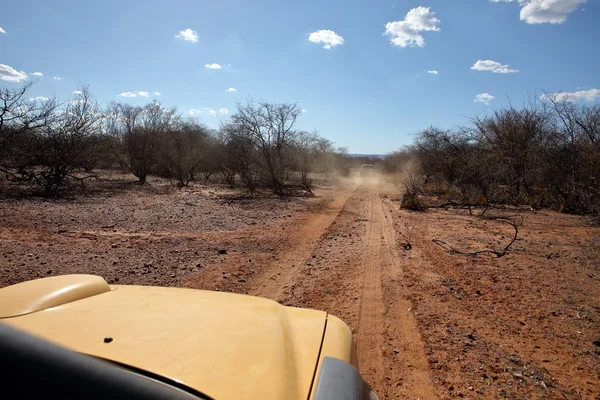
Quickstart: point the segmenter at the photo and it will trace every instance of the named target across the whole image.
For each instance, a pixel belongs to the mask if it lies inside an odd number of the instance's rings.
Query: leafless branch
[[[440,239],[434,238],[432,240],[433,242],[450,251],[464,255],[471,256],[476,256],[483,253],[488,253],[496,255],[498,258],[502,257],[507,254],[508,250],[516,240],[518,235],[518,230],[519,226],[523,224],[523,218],[522,216],[518,222],[513,219],[497,218],[497,220],[507,223],[513,227],[515,231],[514,235],[512,239],[505,247],[500,250],[494,249],[486,249],[475,251],[470,252],[457,249],[452,245],[446,241]]]

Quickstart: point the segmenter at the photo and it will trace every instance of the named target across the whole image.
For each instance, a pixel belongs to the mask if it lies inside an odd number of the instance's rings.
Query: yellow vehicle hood
[[[318,359],[327,316],[325,312],[285,307],[267,299],[224,293],[185,289],[133,286],[112,286],[103,293],[19,316],[1,319],[1,321],[73,350],[132,366],[179,381],[215,399],[308,399]]]

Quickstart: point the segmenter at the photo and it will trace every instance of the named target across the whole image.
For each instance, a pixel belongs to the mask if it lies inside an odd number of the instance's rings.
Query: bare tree
[[[10,180],[30,181],[29,176],[24,172],[29,168],[33,167],[36,161],[33,152],[39,148],[37,137],[40,129],[50,125],[56,120],[58,104],[55,98],[30,98],[29,92],[35,82],[27,81],[18,89],[0,88],[0,169]]]
[[[27,106],[27,113],[19,112],[19,118],[8,119],[10,124],[18,123],[15,129],[19,142],[11,147],[13,164],[5,165],[4,169],[10,176],[19,180],[32,182],[43,188],[46,193],[54,193],[66,183],[68,177],[72,177],[74,171],[83,167],[86,161],[91,157],[94,148],[92,138],[99,133],[100,127],[99,121],[102,115],[98,106],[87,87],[83,87],[78,90],[76,95],[62,107],[51,105],[38,106],[32,103]]]
[[[155,101],[143,107],[138,107],[120,103],[114,103],[109,106],[107,128],[112,135],[119,139],[119,147],[117,151],[120,162],[138,178],[140,183],[145,184],[148,175],[158,162],[161,140],[173,123],[176,109],[164,109],[160,103]]]
[[[553,206],[561,211],[586,214],[591,213],[594,220],[600,221],[600,106],[579,104],[562,95],[545,95],[540,98],[532,98],[519,110],[512,106],[496,111],[491,115],[473,118],[470,125],[451,131],[429,128],[419,133],[413,146],[408,149],[418,157],[429,179],[442,181],[447,186],[446,192],[455,197],[457,188],[461,197],[459,202],[450,200],[441,205],[483,205],[485,211],[490,204],[497,203],[527,204],[533,207]]]
[[[201,174],[205,181],[209,181],[212,176],[222,172],[224,168],[223,166],[226,161],[225,146],[221,141],[217,132],[212,130],[208,130],[200,154],[200,159],[192,179],[196,179],[196,174]]]
[[[346,177],[350,175],[350,171],[353,164],[354,163],[352,157],[348,153],[348,147],[338,147],[335,151],[335,168],[338,174],[342,176]]]
[[[293,129],[297,119],[303,112],[296,104],[276,104],[264,102],[259,103],[249,100],[244,104],[238,103],[236,112],[230,117],[230,122],[239,137],[245,137],[251,141],[259,152],[261,156],[258,161],[262,164],[264,172],[275,194],[284,194],[286,170],[289,161],[285,156],[287,148],[294,133]]]
[[[182,119],[175,109],[167,109],[157,102],[139,106],[112,102],[101,111],[87,87],[81,88],[76,96],[60,106],[55,99],[29,98],[29,92],[33,83],[28,82],[16,90],[0,89],[0,171],[11,180],[32,183],[40,186],[47,192],[55,192],[73,178],[81,179],[81,171],[91,172],[96,168],[113,168],[116,164],[130,171],[141,183],[145,183],[149,174],[153,173],[175,179],[182,187],[201,176],[206,180],[220,171],[232,186],[238,177],[250,192],[262,185],[269,187],[278,195],[286,194],[297,181],[310,193],[311,173],[331,169],[340,157],[334,153],[331,143],[315,134],[298,133],[294,128],[301,111],[296,104],[257,102],[250,100],[243,104],[238,104],[238,109],[216,134],[195,121]]]
[[[590,212],[594,214],[596,220],[600,222],[600,106],[579,105],[563,96],[546,94],[543,98],[550,102],[555,116],[555,123],[554,134],[549,137],[545,146],[547,162],[545,173],[545,184],[549,186],[560,204],[560,208],[564,211],[573,212]]]
[[[239,126],[232,124],[226,124],[221,128],[226,157],[223,161],[223,165],[226,178],[232,187],[235,182],[235,175],[239,176],[245,188],[251,193],[255,191],[257,184],[256,180],[261,167],[259,160],[260,154],[254,141]]]
[[[17,133],[27,131],[32,131],[38,128],[46,126],[54,119],[56,110],[58,104],[55,98],[29,98],[29,91],[36,82],[30,81],[26,81],[20,88],[11,90],[6,88],[0,88],[0,133],[9,130],[13,133]]]
[[[95,148],[94,138],[100,133],[100,122],[102,114],[98,105],[87,86],[79,88],[75,95],[61,112],[56,122],[49,125],[42,131],[41,141],[44,148],[42,152],[42,158],[39,163],[43,168],[35,180],[41,186],[48,192],[52,192],[62,185],[65,179],[76,169],[83,168],[88,159],[93,157]]]
[[[510,197],[516,201],[522,198],[520,190],[524,189],[528,195],[532,195],[532,190],[540,172],[539,161],[542,138],[550,129],[551,116],[546,108],[534,99],[520,111],[512,107],[507,109],[496,111],[492,117],[474,119],[475,128],[473,139],[488,151],[496,157],[496,164],[501,167],[509,189]]]
[[[384,169],[385,167],[386,172],[394,174],[402,171],[408,166],[414,163],[416,158],[414,153],[410,151],[410,148],[406,148],[404,149],[392,152],[386,155],[383,161]]]
[[[206,128],[196,122],[191,120],[177,122],[165,133],[163,142],[161,148],[161,156],[163,163],[169,174],[169,177],[175,178],[181,186],[188,186],[189,182],[200,172],[204,156],[208,156],[204,151],[208,138],[208,133]]]
[[[322,172],[332,170],[332,159],[330,156],[334,153],[333,144],[328,140],[319,136],[316,132],[308,133],[310,132],[300,131],[295,134],[291,142],[290,147],[294,157],[292,166],[300,175],[300,184],[308,193],[312,194],[311,186],[312,180],[309,175],[314,172],[321,171]]]
[[[557,116],[562,123],[563,130],[568,136],[571,142],[574,143],[582,139],[591,143],[595,144],[600,142],[600,106],[596,105],[590,107],[586,106],[578,106],[574,101],[570,101],[567,97],[556,94],[552,95],[547,93],[542,97],[550,102]]]
[[[424,173],[429,176],[437,176],[451,184],[453,184],[461,175],[464,163],[464,159],[463,154],[468,141],[466,137],[459,132],[450,130],[445,130],[434,127],[430,127],[418,133],[413,144],[410,148],[420,159],[422,168]]]

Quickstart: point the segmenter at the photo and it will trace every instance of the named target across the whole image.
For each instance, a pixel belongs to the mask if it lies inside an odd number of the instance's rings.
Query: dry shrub
[[[410,169],[405,169],[404,174],[400,177],[400,181],[404,189],[404,193],[402,199],[401,208],[417,211],[424,211],[427,207],[426,205],[419,196],[422,192],[422,189],[425,183],[425,176],[419,172],[415,167]]]

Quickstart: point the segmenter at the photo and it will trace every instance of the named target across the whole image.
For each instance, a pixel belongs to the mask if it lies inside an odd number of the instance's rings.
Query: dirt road
[[[343,318],[353,329],[358,348],[360,367],[369,383],[377,388],[382,398],[415,398],[432,399],[436,398],[428,373],[428,365],[416,322],[410,312],[410,302],[404,297],[401,285],[397,285],[404,265],[397,249],[395,230],[389,212],[390,204],[378,181],[355,182],[352,188],[338,192],[324,209],[302,222],[283,251],[267,270],[266,274],[257,280],[252,294],[269,298],[291,305],[318,308]],[[383,282],[395,282],[391,286]]]

